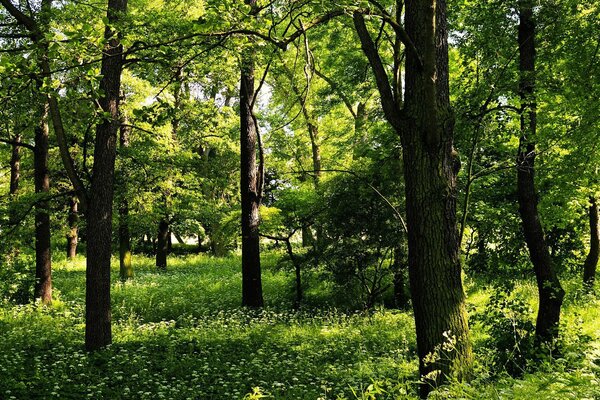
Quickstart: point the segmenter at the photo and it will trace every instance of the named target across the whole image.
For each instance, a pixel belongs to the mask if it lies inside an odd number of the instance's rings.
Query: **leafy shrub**
[[[0,298],[20,304],[25,304],[33,298],[33,291],[35,280],[35,272],[34,268],[35,264],[33,256],[29,255],[13,253],[5,256],[4,262],[0,269]]]
[[[489,338],[484,345],[490,353],[487,359],[490,370],[496,373],[506,372],[512,376],[519,376],[523,374],[526,368],[528,356],[533,350],[535,326],[532,321],[532,311],[527,303],[522,299],[516,296],[510,288],[494,288],[483,313],[473,315],[474,319],[480,322],[489,334]]]

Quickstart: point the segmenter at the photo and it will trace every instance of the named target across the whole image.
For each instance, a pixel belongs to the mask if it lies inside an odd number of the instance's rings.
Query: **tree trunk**
[[[169,233],[169,223],[164,219],[162,219],[159,224],[157,239],[156,260],[156,266],[158,270],[163,271],[167,270],[168,239]]]
[[[357,159],[366,155],[367,135],[367,129],[368,115],[366,107],[366,103],[360,101],[357,105],[354,120],[354,140],[353,159]]]
[[[394,299],[395,307],[399,309],[404,309],[407,307],[409,299],[408,296],[407,281],[406,283],[405,272],[406,268],[402,261],[401,256],[402,252],[399,247],[394,250],[394,262],[393,266],[394,280],[393,279],[394,287]]]
[[[121,197],[119,207],[119,264],[120,278],[123,282],[129,279],[133,278],[133,272],[131,248],[131,237],[129,227],[129,220],[128,183],[128,177],[126,171],[121,171],[120,177],[121,179]],[[129,135],[132,128],[123,124],[120,129],[119,145],[121,149],[125,148],[129,146]],[[127,123],[127,117],[123,118],[124,123]]]
[[[133,268],[132,263],[131,242],[128,222],[129,218],[129,208],[127,199],[122,199],[119,209],[119,249],[120,271],[120,277],[121,281],[125,281],[129,279],[133,278]]]
[[[595,197],[591,196],[590,199],[589,213],[590,233],[590,249],[584,264],[584,284],[592,288],[595,280],[596,270],[600,255],[600,235],[599,212],[597,201]]]
[[[518,36],[520,77],[519,90],[522,104],[521,119],[521,134],[517,159],[517,182],[519,209],[526,242],[530,253],[530,258],[534,268],[539,292],[539,305],[536,326],[536,336],[539,341],[551,341],[557,337],[560,317],[560,311],[564,294],[553,265],[537,208],[537,197],[534,180],[535,166],[536,102],[534,90],[535,86],[535,24],[533,20],[532,0],[519,0],[520,19]]]
[[[86,327],[85,344],[87,350],[95,350],[112,343],[110,292],[110,272],[112,225],[112,211],[114,191],[114,169],[115,165],[117,132],[119,125],[119,98],[123,55],[119,35],[111,28],[126,10],[128,0],[108,0],[107,16],[109,24],[105,29],[104,37],[107,42],[105,46],[102,59],[100,88],[103,95],[98,101],[102,111],[106,116],[97,127],[94,152],[93,178],[89,197],[90,205],[88,212],[87,228],[89,233],[88,243],[86,277]]]
[[[240,120],[241,130],[240,134],[241,150],[241,201],[242,215],[241,219],[242,227],[242,305],[252,307],[263,307],[263,301],[260,258],[259,233],[260,179],[256,162],[257,130],[256,122],[252,108],[254,100],[254,59],[255,55],[252,50],[246,49],[242,56],[240,91]],[[254,0],[249,3],[254,6]]]
[[[407,0],[405,12],[405,25],[408,38],[403,41],[412,45],[406,56],[404,109],[402,99],[393,93],[385,68],[361,14],[354,13],[355,27],[365,53],[371,65],[379,92],[385,117],[402,138],[408,232],[408,258],[410,287],[416,326],[420,373],[424,380],[420,388],[421,396],[426,397],[430,390],[451,376],[461,379],[469,376],[473,357],[470,343],[464,292],[462,285],[456,217],[456,174],[453,144],[453,117],[449,102],[447,33],[445,1]]]
[[[66,250],[67,254],[67,259],[71,260],[75,258],[77,252],[78,238],[78,223],[79,219],[78,210],[78,202],[77,197],[72,197],[69,202],[69,212],[68,219],[69,231],[67,235],[67,246]]]
[[[34,294],[36,299],[41,298],[42,304],[50,304],[52,299],[51,258],[51,240],[49,209],[48,201],[43,197],[36,202],[35,211],[35,241],[36,263],[36,281]],[[49,137],[48,114],[48,103],[44,100],[41,112],[39,124],[35,130],[34,169],[35,192],[42,196],[47,196],[49,189],[48,154],[49,145],[48,142]]]
[[[294,304],[295,308],[299,308],[302,302],[303,298],[303,294],[301,274],[301,266],[300,262],[296,258],[293,252],[293,248],[289,237],[285,238],[286,250],[294,267],[295,271],[295,290],[296,296]]]
[[[18,145],[22,140],[21,134],[16,134],[13,141],[17,144],[12,144],[12,150],[10,162],[10,179],[9,194],[13,195],[17,193],[19,186],[20,173],[21,153],[21,146]]]

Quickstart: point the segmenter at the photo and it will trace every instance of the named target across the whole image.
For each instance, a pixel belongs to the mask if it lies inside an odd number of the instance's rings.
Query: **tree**
[[[36,282],[34,292],[35,298],[41,298],[42,303],[47,304],[51,303],[52,298],[51,245],[50,219],[48,201],[43,197],[36,202],[35,221],[35,240],[36,262]],[[49,106],[47,101],[43,101],[39,117],[39,124],[35,129],[34,166],[34,170],[35,192],[43,196],[47,196],[50,187],[48,168],[48,147],[49,133],[48,118]]]
[[[40,198],[36,201],[35,210],[35,241],[36,263],[36,280],[34,292],[35,298],[41,298],[42,303],[47,304],[51,303],[52,295],[51,266],[50,220],[48,206],[46,197],[49,191],[48,158],[48,139],[49,135],[48,116],[50,104],[48,95],[40,95],[38,124],[35,128],[34,151],[34,173],[35,191],[40,194]],[[49,28],[50,14],[52,4],[51,0],[42,0],[41,7],[37,20],[23,13],[8,0],[2,0],[1,3],[11,16],[23,27],[29,32],[34,44],[39,47],[39,56],[36,60],[43,73],[47,67],[49,47],[43,36],[43,32],[47,32]],[[43,92],[44,87],[44,78],[39,74],[35,79],[37,91]],[[14,184],[19,184],[11,179],[11,190]]]
[[[256,93],[254,85],[255,61],[255,50],[249,45],[243,52],[241,62],[240,91],[240,132],[241,178],[240,183],[241,195],[242,255],[242,305],[252,307],[262,307],[263,303],[260,259],[259,214],[259,208],[262,195],[262,185],[264,172],[262,158],[258,166],[256,162],[257,144],[261,153],[257,121],[253,111]],[[245,0],[252,8],[251,14],[256,13],[256,0]]]
[[[529,0],[519,0],[519,15],[520,19],[518,34],[520,79],[519,84],[519,92],[521,100],[521,133],[517,158],[517,179],[519,210],[526,242],[529,249],[531,261],[534,267],[539,293],[539,305],[536,326],[536,337],[542,341],[550,341],[558,336],[560,313],[564,293],[557,276],[548,248],[543,228],[541,224],[537,206],[538,200],[534,181],[536,149],[535,140],[537,124],[535,88],[535,25],[533,13],[533,3]]]
[[[458,171],[456,153],[453,147],[453,117],[449,102],[448,71],[448,55],[445,1],[422,1],[408,0],[405,9],[405,29],[384,8],[377,11],[393,27],[397,40],[406,47],[405,81],[404,99],[399,91],[394,90],[398,85],[401,73],[394,71],[391,85],[380,55],[368,31],[363,13],[356,11],[353,16],[354,24],[364,52],[369,61],[376,80],[385,117],[399,135],[402,143],[408,232],[408,255],[410,287],[416,326],[420,373],[426,383],[421,386],[421,395],[425,397],[432,388],[453,374],[460,379],[468,377],[472,362],[472,354],[462,280],[456,219],[456,175]],[[401,16],[402,1],[396,3],[396,16]],[[398,44],[393,51],[400,51]]]
[[[123,47],[120,41],[120,33],[115,31],[114,25],[119,22],[127,7],[127,0],[108,0],[107,18],[108,23],[105,29],[104,36],[106,42],[102,57],[101,70],[102,78],[100,85],[102,96],[98,101],[102,114],[102,121],[97,125],[94,150],[94,162],[92,172],[92,183],[89,195],[89,205],[87,217],[87,230],[94,232],[88,239],[86,273],[86,327],[85,344],[87,350],[95,350],[112,343],[110,293],[110,267],[112,235],[112,212],[114,189],[114,173],[116,153],[117,132],[119,128],[119,108],[121,73],[123,65]]]

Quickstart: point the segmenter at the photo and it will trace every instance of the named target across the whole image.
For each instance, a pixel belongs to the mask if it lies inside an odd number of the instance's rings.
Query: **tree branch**
[[[353,19],[356,30],[360,40],[363,51],[368,59],[374,73],[377,86],[379,91],[384,114],[389,123],[394,127],[396,131],[400,131],[401,127],[400,114],[400,110],[396,102],[384,67],[381,59],[373,41],[367,29],[363,15],[359,12],[353,13]]]
[[[9,144],[15,146],[23,147],[28,149],[32,151],[35,151],[35,147],[32,145],[22,142],[18,142],[13,140],[0,138],[0,142],[3,143]]]

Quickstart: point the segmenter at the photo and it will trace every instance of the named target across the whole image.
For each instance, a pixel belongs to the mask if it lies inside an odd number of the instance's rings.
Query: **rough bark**
[[[584,275],[583,279],[585,284],[592,288],[595,280],[596,271],[600,255],[600,235],[599,212],[598,206],[596,198],[592,196],[590,199],[589,213],[590,235],[590,249],[585,261],[583,269],[584,271]]]
[[[421,396],[426,397],[429,391],[451,375],[460,379],[468,377],[472,364],[472,355],[464,294],[462,286],[456,218],[456,171],[454,167],[453,130],[453,117],[449,102],[447,30],[445,1],[426,1],[408,0],[405,9],[405,26],[410,46],[415,48],[406,54],[404,103],[395,96],[375,45],[368,32],[362,15],[354,14],[354,22],[363,50],[372,66],[386,119],[399,134],[402,140],[408,232],[408,256],[410,288],[415,318],[420,371],[425,383],[421,385]]]
[[[114,174],[117,132],[119,125],[119,98],[123,55],[119,36],[111,27],[117,23],[122,13],[126,12],[127,0],[108,0],[107,16],[109,24],[105,29],[104,37],[107,41],[102,57],[100,90],[103,94],[98,102],[105,117],[97,126],[95,140],[93,172],[88,213],[87,228],[89,232],[86,275],[86,326],[85,345],[88,350],[95,350],[112,343],[110,292],[110,271],[112,224],[112,210],[114,191]]]
[[[159,224],[157,237],[156,260],[156,265],[157,269],[162,271],[166,271],[167,267],[168,242],[169,230],[169,225],[168,220],[162,219]]]
[[[67,259],[74,259],[76,255],[77,251],[78,239],[78,223],[79,219],[78,208],[78,200],[76,197],[72,197],[69,202],[69,210],[68,219],[69,231],[67,234],[67,246],[66,251],[67,255]]]
[[[256,159],[258,130],[252,108],[254,101],[254,53],[250,48],[243,52],[242,58],[240,88],[240,120],[241,130],[240,134],[241,152],[241,201],[242,215],[241,219],[242,227],[242,305],[250,307],[263,307],[259,238],[259,229],[260,181]],[[250,1],[250,5],[254,5],[254,1]]]
[[[13,195],[17,193],[19,186],[20,174],[21,152],[21,148],[20,144],[22,140],[21,134],[17,134],[14,138],[15,144],[12,145],[12,150],[10,162],[10,177],[9,194]]]
[[[34,293],[35,299],[41,299],[42,303],[47,304],[51,303],[52,297],[51,254],[51,241],[49,207],[48,201],[42,197],[36,202],[35,211],[35,241],[36,263],[36,280]],[[49,146],[48,141],[49,137],[48,116],[48,103],[43,101],[39,124],[35,129],[34,170],[34,176],[35,190],[36,194],[43,196],[47,196],[49,189],[48,152]]]
[[[519,92],[521,99],[521,134],[517,159],[517,184],[519,208],[525,239],[536,276],[539,295],[539,305],[536,326],[536,338],[542,342],[549,342],[557,337],[560,317],[560,311],[564,294],[556,273],[539,216],[537,205],[537,196],[534,179],[536,150],[535,149],[536,122],[535,75],[535,24],[533,18],[532,4],[531,0],[521,0],[519,4],[520,20],[518,34],[520,79],[519,86]]]
[[[456,175],[453,144],[454,134],[454,122],[449,100],[447,30],[446,26],[445,1],[421,1],[411,0],[406,2],[406,31],[422,55],[423,68],[413,52],[407,52],[405,101],[407,114],[402,137],[409,247],[409,276],[417,333],[417,341],[421,375],[426,377],[426,383],[421,386],[421,394],[425,396],[431,387],[440,383],[449,375],[455,375],[460,379],[467,376],[472,364],[472,351],[470,343],[464,292],[462,286],[456,211]],[[426,358],[431,353],[437,353],[434,361],[427,363]],[[449,352],[442,349],[444,344],[451,344]]]

